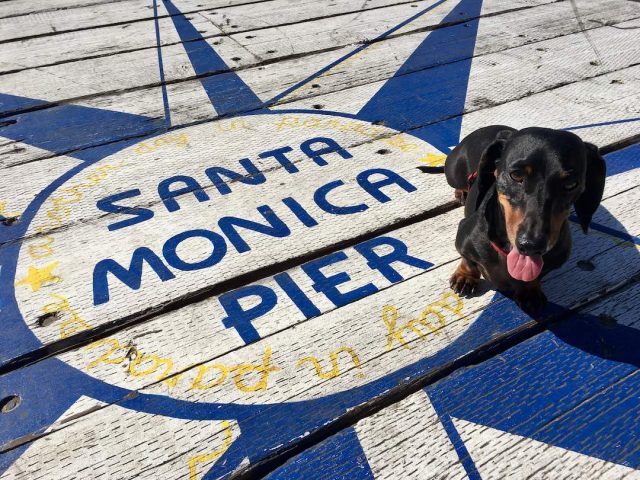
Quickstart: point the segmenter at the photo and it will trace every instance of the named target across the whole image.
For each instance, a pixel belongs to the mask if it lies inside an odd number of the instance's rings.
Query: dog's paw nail
[[[473,295],[476,289],[478,283],[477,279],[461,275],[454,274],[450,280],[450,288],[456,293],[463,296],[468,296]]]

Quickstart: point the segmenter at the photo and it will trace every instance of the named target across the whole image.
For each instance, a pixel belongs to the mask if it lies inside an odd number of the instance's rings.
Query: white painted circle
[[[423,202],[429,192],[399,193],[388,203],[377,202],[353,181],[357,173],[374,168],[390,169],[398,173],[414,170],[424,159],[441,156],[441,152],[421,140],[387,128],[348,118],[309,114],[259,115],[193,126],[138,143],[92,165],[60,187],[44,203],[33,220],[19,256],[15,279],[29,278],[31,268],[45,277],[36,288],[25,282],[16,286],[16,300],[27,324],[44,344],[183,297],[261,266],[272,264],[349,236],[356,223],[374,228],[383,216],[395,215],[410,202]],[[64,362],[110,384],[134,390],[158,382],[144,390],[182,399],[228,403],[264,403],[307,399],[347,390],[373,381],[447,346],[470,325],[463,321],[432,341],[429,349],[399,349],[379,359],[368,357],[368,339],[377,338],[384,348],[387,327],[381,318],[382,306],[368,297],[338,310],[327,298],[314,290],[310,279],[298,268],[291,277],[322,311],[332,310],[321,321],[307,321],[289,297],[277,288],[272,278],[254,281],[277,291],[278,304],[253,324],[263,339],[238,351],[244,344],[237,331],[222,324],[225,313],[216,296],[198,302],[121,331],[87,347],[60,355]],[[211,267],[186,272],[167,266],[174,278],[163,282],[145,263],[138,290],[109,275],[109,302],[94,306],[94,267],[109,257],[128,269],[134,249],[146,247],[163,259],[163,246],[174,235],[194,229],[210,230],[225,238],[227,251],[223,259]],[[267,204],[291,231],[283,239],[238,229],[252,250],[239,254],[217,224],[221,217],[230,216],[266,223],[255,209]],[[266,180],[260,184],[228,182],[231,193],[221,194],[205,173],[207,168],[217,166],[240,172],[239,160],[247,158],[264,173]],[[152,219],[112,231],[107,226],[132,216],[101,212],[96,205],[103,198],[138,189],[140,193],[119,203],[153,210]],[[177,174],[195,178],[208,198],[200,201],[192,191],[177,198],[180,210],[170,212],[158,197],[158,183]],[[328,196],[335,205],[367,204],[370,208],[356,215],[336,215],[320,210],[312,197],[319,187],[340,179],[346,184]],[[301,143],[316,137],[328,137],[346,149],[353,158],[344,158],[336,152],[323,155],[328,165],[318,165],[300,150]],[[176,252],[184,262],[198,263],[212,254],[212,243],[200,237],[183,241]],[[281,203],[284,197],[295,198],[318,223],[311,229]],[[273,157],[259,154],[285,146],[293,148],[287,155],[298,173],[290,173]],[[366,268],[364,260],[349,259],[339,266],[332,265],[323,270],[329,274],[352,268]],[[39,327],[38,318],[47,312],[57,314],[57,320]],[[348,373],[332,376],[332,351],[340,368]],[[372,281],[381,289],[389,285],[380,275]],[[244,309],[255,305],[258,297],[243,300]],[[264,371],[268,386],[261,389]],[[355,367],[366,360],[368,369]]]

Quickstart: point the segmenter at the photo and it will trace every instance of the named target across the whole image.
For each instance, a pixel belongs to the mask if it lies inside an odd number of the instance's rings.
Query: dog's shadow
[[[632,295],[622,293],[625,289],[636,288],[640,266],[640,253],[636,247],[637,239],[628,233],[623,225],[604,207],[600,207],[593,220],[592,227],[586,236],[577,225],[572,224],[573,247],[571,257],[563,267],[543,281],[543,288],[549,299],[549,304],[538,318],[561,314],[577,300],[597,296],[601,298],[600,305],[595,305],[591,313],[588,306],[565,320],[549,323],[547,327],[559,340],[588,353],[605,359],[640,367],[640,319],[637,313],[637,301],[633,301]],[[608,290],[613,290],[607,298],[602,299]]]

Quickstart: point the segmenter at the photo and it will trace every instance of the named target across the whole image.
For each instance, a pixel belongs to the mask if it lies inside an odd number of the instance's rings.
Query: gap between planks
[[[0,44],[25,41],[38,38],[54,36],[62,34],[105,28],[164,19],[173,17],[179,15],[190,15],[197,14],[201,12],[210,12],[245,6],[275,2],[276,0],[251,0],[244,2],[214,7],[201,8],[192,10],[185,10],[180,13],[175,15],[169,14],[165,14],[127,20],[105,24],[94,25],[38,34],[28,35],[2,40],[0,40]],[[429,0],[396,0],[397,3],[347,11],[330,15],[311,17],[298,21],[286,22],[279,24],[234,31],[230,33],[203,36],[204,39],[219,37],[229,37],[236,34],[262,30],[276,27],[293,25],[309,21],[326,19],[360,12],[376,10],[392,6],[416,3]],[[176,42],[161,45],[164,47],[188,42]],[[153,46],[151,47],[143,47],[135,50],[143,50],[157,47]],[[14,17],[0,17],[0,21],[6,18],[16,18]],[[30,14],[16,16],[29,16]],[[117,0],[120,1],[129,1],[127,0]],[[117,54],[122,52],[114,52]]]
[[[488,105],[481,105],[476,108],[469,109],[461,115],[455,115],[409,129],[397,132],[404,133],[428,125],[437,123],[470,113],[483,110],[507,103],[513,102],[532,95],[536,95],[568,85],[585,81],[625,70],[640,65],[640,63],[635,63],[621,68],[600,73],[571,82],[562,82],[533,93],[499,103]],[[79,100],[102,97],[114,93],[125,93],[148,89],[147,85],[124,89],[77,97],[57,102],[47,103],[12,112],[4,112],[0,114],[0,118],[12,117],[14,115],[52,108]],[[65,151],[49,156],[35,158],[13,163],[6,168],[22,165],[36,161],[49,159],[96,147],[133,139],[142,138],[165,131],[162,127],[140,135],[128,136],[108,142],[104,142]],[[499,52],[488,52],[459,59],[444,64],[427,66],[426,68],[405,73],[402,75],[411,75],[422,71],[440,67],[474,58],[480,58],[485,56],[523,47],[565,36],[579,34],[579,32],[572,32],[566,34],[548,38],[504,49]],[[199,124],[221,120],[252,113],[252,110],[245,110],[229,115],[200,120],[180,125],[172,126],[169,131]],[[367,84],[362,84],[322,94],[307,94],[302,97],[291,98],[275,102],[272,106],[280,106],[285,105],[309,98],[314,98],[337,93],[339,91],[360,87]],[[223,73],[227,70],[215,73],[209,73],[186,79],[177,79],[172,81],[154,84],[153,88],[163,85],[172,85]],[[280,60],[273,59],[266,62],[275,63]],[[16,122],[10,118],[4,122]],[[254,68],[248,66],[238,69]],[[601,26],[593,28],[606,28]],[[308,54],[300,54],[301,57]],[[620,146],[628,145],[628,142]]]
[[[394,387],[393,391],[397,390],[400,396],[406,391],[405,387],[414,385],[415,381],[424,386],[451,374],[449,370],[441,374],[440,369],[456,369],[473,365],[472,359],[481,358],[476,363],[486,360],[484,356],[485,350],[489,351],[488,355],[492,356],[497,353],[491,353],[497,348],[502,348],[504,340],[508,342],[513,338],[517,338],[504,347],[502,351],[538,333],[526,333],[532,328],[540,328],[545,329],[548,324],[567,318],[577,311],[637,283],[640,278],[640,271],[635,271],[631,276],[591,294],[577,298],[571,306],[558,314],[552,314],[547,317],[530,321],[519,326],[515,329],[504,333],[488,342],[477,347],[453,362],[448,363],[426,374],[422,374],[410,382]],[[39,438],[51,434],[68,426],[71,421],[101,409],[135,397],[138,391],[146,389],[167,380],[163,378],[152,382],[140,388],[119,400],[103,406],[79,413],[60,422],[59,428],[52,428],[43,435],[39,434],[29,434],[4,445],[1,451],[6,452]],[[467,317],[475,312],[486,309],[495,304],[505,302],[507,299],[498,299],[464,315]],[[633,186],[619,191],[607,197],[608,200],[614,198],[638,187]],[[620,248],[623,243],[599,251],[596,255],[605,255],[610,251]],[[428,270],[431,272],[456,262],[456,258]],[[381,291],[396,287],[403,282],[410,281],[412,277],[401,282],[384,287]],[[167,379],[183,374],[184,370],[172,373]],[[283,332],[279,331],[269,335],[264,336],[261,341]],[[368,408],[368,404],[357,407],[355,411]],[[214,360],[219,357],[204,360],[199,363],[206,363]],[[371,403],[378,405],[378,397]],[[382,356],[379,355],[373,359],[369,359],[367,363]],[[415,338],[408,343],[419,342]],[[230,351],[240,350],[244,345]],[[433,380],[432,373],[438,377]],[[329,437],[335,433],[328,432]],[[416,390],[423,386],[415,386]],[[413,393],[408,391],[405,396]],[[402,348],[398,346],[394,350]],[[222,355],[228,355],[229,351]],[[385,408],[385,404],[379,408]],[[358,417],[355,422],[362,418]],[[195,367],[191,365],[188,369]]]
[[[334,51],[345,48],[347,44],[341,44],[310,51],[280,56],[254,63],[241,66],[178,79],[165,82],[155,82],[126,89],[117,89],[100,93],[67,98],[63,100],[30,108],[13,111],[9,114],[21,113],[80,100],[90,99],[113,93],[122,93],[166,85],[223,74],[231,71],[237,72],[270,65],[276,63]],[[558,3],[563,3],[568,0],[555,0],[544,4],[519,7],[481,14],[477,16],[464,17],[456,21],[436,24],[396,33],[364,42],[355,42],[348,45],[368,45],[406,36],[447,28],[479,19],[488,18],[521,11],[539,8]],[[91,55],[18,69],[8,70],[0,72],[0,77],[21,72],[81,61],[114,56],[129,53],[158,48],[155,44],[147,47],[127,49],[100,55]],[[345,15],[350,15],[355,12],[347,12],[347,13],[325,17],[314,17],[299,21],[243,30],[231,33],[201,37],[206,41],[211,38],[224,37],[230,37],[239,34],[305,23]],[[161,48],[201,41],[199,38],[185,42],[184,41],[162,44]],[[362,10],[367,12],[390,7],[385,6]],[[596,28],[602,28],[611,25],[604,25],[594,24],[589,30]],[[391,5],[391,7],[408,4],[417,2],[403,2]],[[631,21],[638,17],[633,17],[614,24]],[[2,112],[0,118],[7,116],[7,112]],[[575,32],[549,38],[558,38]],[[427,4],[432,0],[421,0]],[[475,56],[465,58],[474,58]],[[506,49],[518,47],[510,47]]]
[[[423,3],[427,6],[431,0],[417,0],[413,1],[395,0],[399,2],[388,5],[372,7],[367,9],[350,11],[336,14],[311,17],[299,20],[243,29],[239,29],[232,32],[223,32],[218,34],[204,35],[200,38],[186,41],[171,42],[163,43],[162,48],[206,40],[217,38],[228,38],[240,34],[256,32],[263,30],[302,24],[310,22],[349,15],[360,12],[367,12],[414,3]],[[157,49],[157,44],[147,46],[125,49],[110,53],[84,56],[35,66],[8,70],[0,72],[0,76],[3,75],[79,61],[98,58],[108,57],[121,54],[153,49]],[[180,12],[182,14],[158,16],[158,20],[184,15],[189,21],[193,19],[185,16],[216,9],[209,8],[191,12]],[[19,43],[27,40],[45,37],[51,35],[35,35],[26,38],[7,40],[0,40],[0,44]],[[484,16],[496,15],[540,6],[534,5],[492,13]],[[477,17],[469,17],[456,23],[458,23],[484,17],[481,15]],[[431,25],[415,31],[434,29],[438,25]],[[72,33],[76,31],[92,30],[92,28],[75,30],[70,32],[59,32],[62,33]],[[130,24],[139,22],[123,22],[114,25]],[[550,3],[560,3],[568,0],[555,0]],[[219,25],[207,20],[214,26],[221,30]],[[155,22],[155,17],[143,21]],[[251,2],[255,4],[264,2]],[[275,0],[264,0],[270,2]]]
[[[507,350],[548,330],[550,326],[569,319],[577,312],[609,297],[629,289],[640,283],[640,270],[626,281],[594,297],[577,307],[543,319],[533,320],[482,345],[452,362],[436,368],[425,375],[412,379],[406,383],[393,388],[380,396],[351,410],[340,417],[303,437],[293,446],[238,470],[229,477],[230,480],[252,480],[264,477],[306,450],[350,427],[362,420],[386,408],[403,400],[428,386],[453,374],[459,370],[477,365],[503,353]]]
[[[157,316],[177,310],[183,307],[243,286],[268,277],[285,270],[370,239],[442,214],[457,208],[457,202],[451,201],[395,223],[384,226],[340,242],[266,266],[253,270],[232,278],[196,290],[163,304],[136,312],[66,338],[41,347],[36,350],[18,356],[4,364],[0,369],[0,376],[50,357],[90,343],[105,336],[119,331],[125,328],[143,323]],[[188,191],[185,195],[192,193]]]

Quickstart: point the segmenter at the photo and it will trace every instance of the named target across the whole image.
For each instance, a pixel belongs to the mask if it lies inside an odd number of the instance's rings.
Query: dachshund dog
[[[465,216],[459,224],[455,246],[463,258],[449,281],[454,292],[466,295],[475,293],[481,274],[499,290],[512,294],[518,305],[526,311],[534,312],[546,305],[546,298],[541,288],[540,279],[551,270],[559,268],[569,257],[571,248],[571,235],[567,221],[572,205],[585,234],[602,198],[606,174],[606,165],[596,146],[583,141],[571,132],[536,127],[517,130],[500,124],[479,129],[468,135],[447,157],[444,170],[449,185],[456,189],[456,196],[465,206]]]

